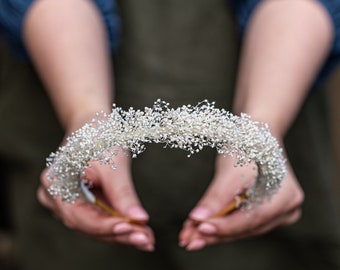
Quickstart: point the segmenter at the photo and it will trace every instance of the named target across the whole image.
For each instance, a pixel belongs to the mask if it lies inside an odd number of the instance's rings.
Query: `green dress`
[[[35,194],[45,157],[59,145],[63,134],[44,91],[31,66],[13,56],[3,45],[0,54],[1,63],[0,100],[0,155],[3,174],[10,185],[10,202],[18,245],[19,259],[23,269],[150,269],[179,270],[222,269],[242,270],[251,269],[267,270],[300,269],[340,269],[339,230],[332,186],[331,163],[328,141],[326,115],[323,100],[324,92],[320,91],[311,94],[288,135],[286,141],[288,156],[306,194],[302,218],[296,225],[280,228],[264,236],[234,243],[213,246],[197,252],[187,252],[178,246],[178,233],[188,214],[200,198],[212,178],[215,154],[213,148],[187,159],[186,153],[180,150],[164,149],[162,145],[148,145],[146,151],[133,161],[133,175],[137,191],[143,204],[151,217],[150,226],[154,229],[156,237],[156,251],[152,253],[141,252],[130,247],[103,244],[79,235],[65,227],[37,202]],[[237,66],[239,44],[234,21],[223,0],[145,0],[122,0],[119,5],[122,16],[123,35],[121,39],[121,47],[115,60],[116,80],[116,101],[119,106],[141,108],[151,105],[158,98],[170,102],[171,106],[196,103],[205,99],[216,102],[216,106],[230,110]]]

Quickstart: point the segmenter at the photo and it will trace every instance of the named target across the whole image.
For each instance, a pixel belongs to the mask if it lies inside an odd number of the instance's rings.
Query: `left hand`
[[[270,201],[266,201],[250,210],[240,211],[238,210],[226,216],[215,218],[211,217],[227,205],[239,192],[250,186],[248,181],[239,180],[245,177],[249,178],[253,178],[254,172],[252,166],[240,167],[234,168],[232,159],[220,156],[217,157],[215,175],[213,181],[204,195],[197,205],[191,212],[180,233],[179,240],[180,245],[184,247],[189,251],[202,249],[206,246],[221,243],[230,242],[261,235],[277,227],[289,225],[294,223],[301,217],[301,205],[304,199],[304,194],[291,168],[288,163],[288,171],[277,194],[274,195]]]

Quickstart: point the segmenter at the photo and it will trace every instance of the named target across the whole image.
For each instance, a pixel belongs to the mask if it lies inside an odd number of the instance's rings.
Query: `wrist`
[[[238,114],[243,113],[244,113],[250,116],[253,121],[257,121],[260,124],[264,124],[268,125],[270,132],[274,138],[275,137],[279,142],[283,141],[283,137],[284,137],[289,125],[289,119],[287,119],[286,115],[280,115],[273,110],[272,110],[271,114],[267,109],[263,110],[259,107],[260,108],[245,108],[242,110],[237,110]]]
[[[104,109],[102,108],[94,109],[94,108],[89,110],[83,111],[81,110],[77,113],[71,113],[69,117],[64,121],[65,132],[66,136],[70,135],[75,131],[82,127],[84,124],[89,123],[95,118],[97,118],[96,114],[102,112],[106,113],[110,113],[110,108],[109,110],[108,107]]]

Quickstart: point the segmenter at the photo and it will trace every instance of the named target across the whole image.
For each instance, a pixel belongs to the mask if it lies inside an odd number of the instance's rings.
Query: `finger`
[[[57,207],[59,208],[61,218],[64,224],[71,229],[76,230],[85,234],[93,236],[111,235],[114,234],[115,225],[125,222],[123,219],[104,215],[100,212],[92,205],[86,202],[82,201],[78,201],[73,204],[62,203],[58,197],[56,200]]]
[[[199,250],[203,248],[209,244],[207,243],[215,243],[222,238],[218,235],[206,235],[201,233],[198,229],[199,228],[201,224],[193,223],[191,224],[190,225],[190,234],[186,235],[186,239],[185,243],[186,244],[181,247],[185,247],[187,251],[194,251]]]
[[[198,229],[201,232],[205,234],[209,234],[209,232],[205,230],[205,227],[211,226],[216,228],[214,234],[223,236],[225,237],[238,235],[243,234],[246,232],[252,231],[261,226],[269,223],[276,218],[276,215],[286,215],[281,212],[283,211],[272,213],[274,212],[267,212],[266,209],[259,206],[259,208],[251,210],[245,210],[237,211],[225,217],[210,219],[208,221],[201,224]]]
[[[64,224],[68,227],[75,230],[87,235],[97,236],[106,235],[112,235],[115,229],[115,225],[119,223],[125,223],[120,219],[114,218],[103,215],[92,205],[84,201],[78,200],[73,204],[62,202],[60,198],[53,198],[47,191],[48,185],[50,184],[47,179],[46,174],[47,170],[45,169],[41,175],[41,182],[43,186],[38,189],[38,197],[42,204],[50,209],[61,218]]]
[[[97,167],[98,176],[100,179],[103,191],[110,204],[119,212],[128,217],[132,219],[146,222],[149,218],[147,213],[141,205],[133,185],[131,176],[130,171],[129,162],[127,161],[128,157],[127,157],[122,153],[120,157],[115,161],[117,168],[116,170],[112,170],[110,166],[98,165],[102,167]]]
[[[228,236],[216,234],[212,235],[205,234],[201,234],[200,237],[205,242],[205,246],[211,245],[219,243],[228,243],[240,240],[247,239],[255,237],[260,236],[278,227],[290,225],[296,222],[301,216],[301,211],[302,210],[298,209],[291,212],[284,216],[282,216],[268,223],[258,227],[252,230],[244,231],[239,234],[227,235]]]
[[[103,242],[107,243],[116,244],[126,245],[133,246],[138,249],[144,251],[150,252],[154,251],[154,244],[150,243],[146,240],[144,235],[142,234],[134,233],[136,234],[122,236],[122,235],[117,236],[115,235],[111,236],[97,237],[96,239]]]
[[[278,217],[269,222],[242,234],[238,235],[238,239],[242,239],[252,237],[259,236],[264,234],[276,228],[293,224],[298,221],[301,216],[301,209],[296,209],[289,212],[285,215],[278,216]]]
[[[194,233],[196,230],[196,225],[194,221],[192,220],[186,220],[179,234],[179,246],[184,247],[188,245],[188,244],[192,239],[192,237]]]
[[[187,251],[194,251],[199,250],[203,248],[207,245],[206,237],[200,234],[197,230],[193,230],[192,235],[191,233],[190,238],[187,243],[185,248],[186,248]]]
[[[112,230],[115,235],[124,235],[128,234],[132,232],[134,228],[133,229],[133,225],[127,222],[122,222],[113,226],[113,230]]]
[[[200,234],[198,240],[192,239],[188,245],[189,249],[195,250],[204,246],[224,242],[230,242],[261,235],[270,231],[277,227],[290,225],[294,223],[300,218],[301,214],[300,206],[303,200],[303,196],[298,191],[299,196],[292,196],[296,199],[287,201],[286,192],[282,192],[279,196],[270,203],[268,202],[250,211],[238,211],[228,216],[217,219],[211,219],[198,225],[197,230]],[[288,180],[284,187],[289,190],[288,194],[294,194],[294,192],[288,188],[290,186]]]
[[[188,216],[193,220],[202,221],[210,217],[221,210],[234,200],[235,196],[239,194],[247,188],[256,178],[256,173],[252,165],[241,167],[234,167],[234,161],[224,157],[217,157],[216,166],[217,167],[213,181],[197,205]]]
[[[187,251],[193,251],[201,249],[207,245],[205,238],[211,236],[207,235],[207,236],[201,233],[198,229],[199,226],[200,228],[200,224],[192,220],[187,220],[184,224],[179,236],[180,241],[180,245],[181,247],[185,247]],[[211,237],[217,238],[218,236],[215,235]]]
[[[46,189],[40,186],[39,187],[37,191],[37,198],[40,203],[47,208],[55,212],[56,212],[56,208],[55,205],[54,200],[46,190]]]
[[[125,219],[107,216],[108,215],[102,215],[91,205],[85,202],[76,202],[76,205],[62,205],[62,219],[66,226],[81,233],[97,238],[110,238],[114,239],[121,236],[125,244],[137,246],[141,245],[146,246],[154,245],[155,240],[151,229],[147,226],[134,225],[126,222]],[[63,204],[59,200],[58,203]]]
[[[152,231],[149,227],[142,229],[138,226],[140,228],[134,228],[134,230],[129,233],[123,234],[100,235],[95,237],[97,240],[109,243],[122,244],[127,245],[134,246],[139,249],[147,251],[152,251],[154,248],[155,240],[154,242],[154,237]],[[151,241],[148,240],[151,239]]]
[[[289,206],[283,210],[277,211],[279,205],[282,205],[278,199],[277,206],[269,203],[249,211],[238,211],[229,216],[217,219],[210,219],[209,221],[201,223],[196,229],[203,235],[215,236],[232,237],[232,239],[239,239],[251,236],[259,235],[269,231],[279,226],[286,226],[295,223],[301,216],[301,210],[299,205],[292,207]]]
[[[143,229],[140,228],[136,230],[125,238],[125,240],[129,245],[133,245],[134,246],[138,249],[146,251],[153,251],[154,249],[155,241],[153,233],[151,229],[152,228],[147,227]]]
[[[146,226],[138,226],[126,223],[126,218],[121,218],[109,216],[101,211],[98,211],[98,208],[91,204],[80,200],[78,200],[73,204],[62,203],[59,197],[52,202],[60,212],[61,218],[66,226],[83,234],[107,241],[115,241],[118,236],[123,237],[124,241],[120,240],[126,244],[133,245],[139,248],[141,246],[142,249],[150,249],[150,247],[154,245],[154,238],[150,228]],[[120,194],[124,188],[132,190],[129,195],[126,191],[124,194],[130,198],[129,203],[137,205],[139,204],[137,197],[132,186],[129,174],[123,172],[129,170],[122,170],[116,175],[114,179],[110,179],[115,171],[112,170],[103,165],[93,163],[91,168],[86,171],[86,178],[105,191],[109,189],[115,190],[112,192],[107,192],[107,194],[113,194],[114,199],[112,205],[116,204],[119,206],[120,197],[115,194]],[[47,187],[49,183],[43,173],[42,178],[42,183]],[[111,184],[118,175],[118,179],[115,184],[111,189]],[[112,196],[105,196],[110,199]],[[130,183],[129,187],[125,183]],[[117,192],[115,189],[117,184]]]
[[[233,192],[228,191],[222,192],[223,188],[221,184],[220,185],[217,181],[212,183],[212,184],[202,198],[195,208],[191,211],[189,215],[190,219],[197,221],[197,222],[201,222],[209,218],[215,217],[219,217],[227,214],[235,210],[239,205],[238,201],[242,202],[241,201],[239,195],[239,191]]]
[[[115,218],[104,216],[97,216],[97,210],[93,216],[86,212],[88,218],[84,218],[84,215],[81,210],[69,217],[69,209],[65,210],[68,214],[61,217],[66,226],[85,235],[93,237],[98,240],[110,243],[115,243],[133,246],[138,249],[146,251],[154,251],[154,237],[150,228],[146,226],[138,226],[123,222],[121,218]],[[129,225],[128,229],[124,226]],[[118,227],[120,230],[116,231]],[[120,229],[125,228],[123,231]]]
[[[209,223],[215,225],[219,234],[227,236],[228,235],[237,235],[245,232],[254,230],[267,224],[271,224],[275,220],[288,220],[288,217],[297,210],[299,210],[304,199],[303,192],[293,176],[291,171],[284,180],[281,189],[272,197],[271,201],[266,201],[259,205],[254,205],[252,209],[236,211],[229,215],[222,218],[218,218],[209,220]]]

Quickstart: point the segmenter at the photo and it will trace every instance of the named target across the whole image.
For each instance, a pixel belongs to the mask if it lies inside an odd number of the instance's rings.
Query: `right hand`
[[[73,204],[62,202],[60,198],[54,198],[48,193],[47,189],[50,185],[46,175],[48,168],[41,173],[41,185],[38,189],[37,196],[40,203],[52,211],[55,216],[59,218],[69,228],[96,239],[102,241],[110,243],[116,243],[134,246],[138,249],[146,251],[154,251],[154,238],[153,233],[149,226],[145,225],[138,225],[129,223],[126,218],[110,216],[94,205],[82,200],[78,200]],[[130,170],[130,158],[121,152],[113,159],[118,168],[114,171],[108,166],[99,164],[99,162],[91,162],[91,169],[86,169],[86,180],[90,181],[93,185],[93,192],[100,198],[117,211],[128,218],[146,223],[149,219],[148,215],[141,205],[136,194],[132,181]]]

